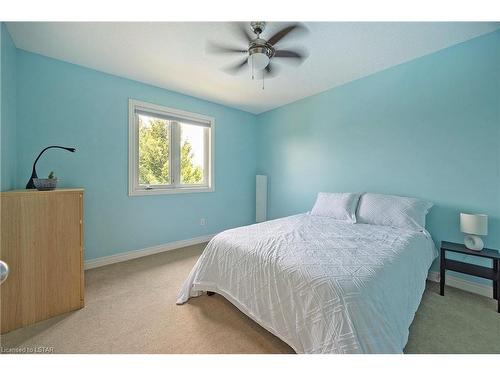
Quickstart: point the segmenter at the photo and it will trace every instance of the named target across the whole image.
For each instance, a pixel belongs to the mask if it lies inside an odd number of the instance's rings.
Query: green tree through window
[[[164,120],[148,118],[143,118],[143,116],[139,116],[139,182],[142,184],[170,184],[169,158],[170,154],[169,149],[169,130],[168,121]]]
[[[142,116],[139,116],[139,183],[147,185],[170,184],[170,170],[169,160],[170,156],[169,143],[170,130],[169,121]],[[203,170],[201,166],[195,165],[193,161],[194,157],[193,149],[189,140],[185,140],[181,146],[181,184],[199,184],[203,183]]]
[[[198,165],[194,166],[193,160],[194,156],[192,150],[192,146],[188,140],[185,140],[182,145],[181,152],[181,183],[186,184],[199,184],[203,182],[203,172],[202,168]]]

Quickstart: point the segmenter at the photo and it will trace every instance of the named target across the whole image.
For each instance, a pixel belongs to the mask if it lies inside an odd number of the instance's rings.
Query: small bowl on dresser
[[[37,190],[42,191],[55,190],[55,189],[57,185],[57,178],[52,179],[46,178],[34,178],[33,181],[34,184],[37,189]]]

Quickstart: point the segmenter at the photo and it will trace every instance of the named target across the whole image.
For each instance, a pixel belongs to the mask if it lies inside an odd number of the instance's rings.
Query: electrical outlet
[[[201,226],[205,226],[207,221],[206,220],[205,218],[201,218],[200,220],[200,224]]]

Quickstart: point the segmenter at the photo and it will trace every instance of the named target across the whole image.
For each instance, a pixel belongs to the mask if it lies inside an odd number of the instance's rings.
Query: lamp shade
[[[460,213],[460,231],[467,234],[478,235],[487,235],[488,229],[488,216],[483,214],[472,214]]]

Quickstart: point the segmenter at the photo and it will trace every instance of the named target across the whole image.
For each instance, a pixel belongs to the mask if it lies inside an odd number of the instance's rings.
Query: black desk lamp
[[[58,148],[66,150],[71,152],[75,152],[76,148],[65,147],[61,146],[50,146],[43,149],[35,160],[33,166],[32,173],[31,177],[26,186],[26,189],[35,189],[35,186],[33,180],[34,178],[38,178],[36,170],[36,164],[39,159],[43,153],[47,150],[51,148]]]

